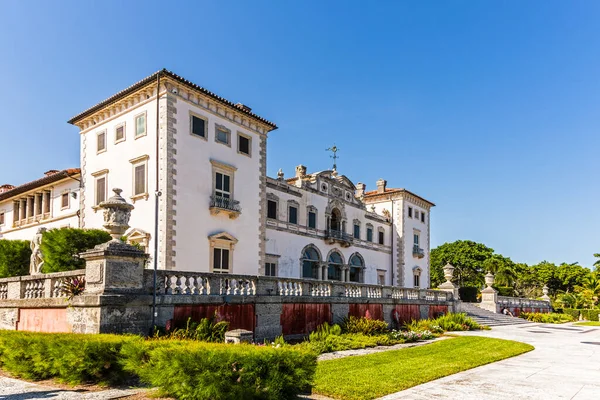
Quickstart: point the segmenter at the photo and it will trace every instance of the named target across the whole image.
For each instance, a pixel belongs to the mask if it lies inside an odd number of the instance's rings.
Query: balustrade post
[[[53,284],[55,279],[49,277],[44,279],[44,293],[43,297],[46,298],[50,298],[54,296],[52,296],[53,288]]]

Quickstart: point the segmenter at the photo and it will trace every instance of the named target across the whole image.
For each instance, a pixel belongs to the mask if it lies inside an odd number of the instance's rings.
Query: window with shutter
[[[103,132],[98,133],[97,138],[97,153],[103,152],[106,151],[106,133],[105,131]]]
[[[146,114],[141,114],[135,117],[135,124],[136,128],[135,135],[136,138],[139,137],[146,135]]]
[[[106,177],[100,177],[96,179],[96,194],[95,198],[96,200],[95,205],[98,205],[106,199]]]

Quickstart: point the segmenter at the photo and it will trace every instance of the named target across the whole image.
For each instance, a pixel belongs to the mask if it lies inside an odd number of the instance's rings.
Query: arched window
[[[302,277],[304,278],[319,279],[319,274],[320,256],[317,250],[313,246],[309,246],[304,249],[302,256]]]
[[[328,262],[328,269],[327,280],[335,280],[342,281],[342,271],[343,261],[341,256],[338,252],[334,251],[329,255]]]
[[[349,264],[349,282],[362,282],[362,275],[364,267],[364,261],[361,256],[357,252],[350,257]]]
[[[413,287],[416,288],[420,288],[420,278],[422,271],[422,270],[420,267],[416,266],[414,267],[413,268]]]

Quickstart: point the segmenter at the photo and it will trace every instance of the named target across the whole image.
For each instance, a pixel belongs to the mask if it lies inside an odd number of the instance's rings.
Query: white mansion
[[[429,286],[430,209],[434,204],[404,189],[389,189],[383,179],[377,182],[376,190],[366,191],[365,184],[356,184],[334,169],[308,174],[305,166],[297,166],[293,177],[286,179],[281,171],[276,178],[266,177],[267,133],[277,128],[275,124],[253,113],[249,107],[231,102],[166,70],[161,70],[72,118],[69,122],[80,129],[80,168],[47,172],[41,179],[18,186],[0,185],[0,239],[32,239],[39,228],[71,227],[100,228],[104,219],[97,205],[112,195],[112,188],[123,188],[123,196],[135,206],[130,222],[129,241],[140,243],[153,258],[156,243],[158,268],[240,274],[274,275],[287,277],[349,281],[425,288]]]

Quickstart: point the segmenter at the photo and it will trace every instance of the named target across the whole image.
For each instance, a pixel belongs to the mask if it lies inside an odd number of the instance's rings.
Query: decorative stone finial
[[[488,288],[491,288],[495,281],[495,279],[494,274],[488,271],[488,272],[485,276],[485,282]]]
[[[455,269],[455,267],[449,263],[447,263],[443,268],[444,276],[447,282],[451,283],[451,280],[453,276],[453,273]]]
[[[277,176],[279,180],[283,180],[284,178],[284,174],[281,168],[280,168],[277,173]]]
[[[113,191],[115,194],[105,201],[100,203],[98,206],[104,210],[104,222],[103,226],[110,234],[113,238],[113,240],[120,240],[120,239],[129,227],[128,223],[134,206],[126,202],[126,201],[121,195],[122,189],[114,188]]]
[[[547,285],[544,285],[543,289],[542,287],[543,295],[541,298],[544,300],[549,301],[551,300],[548,294],[549,293],[549,289]]]

